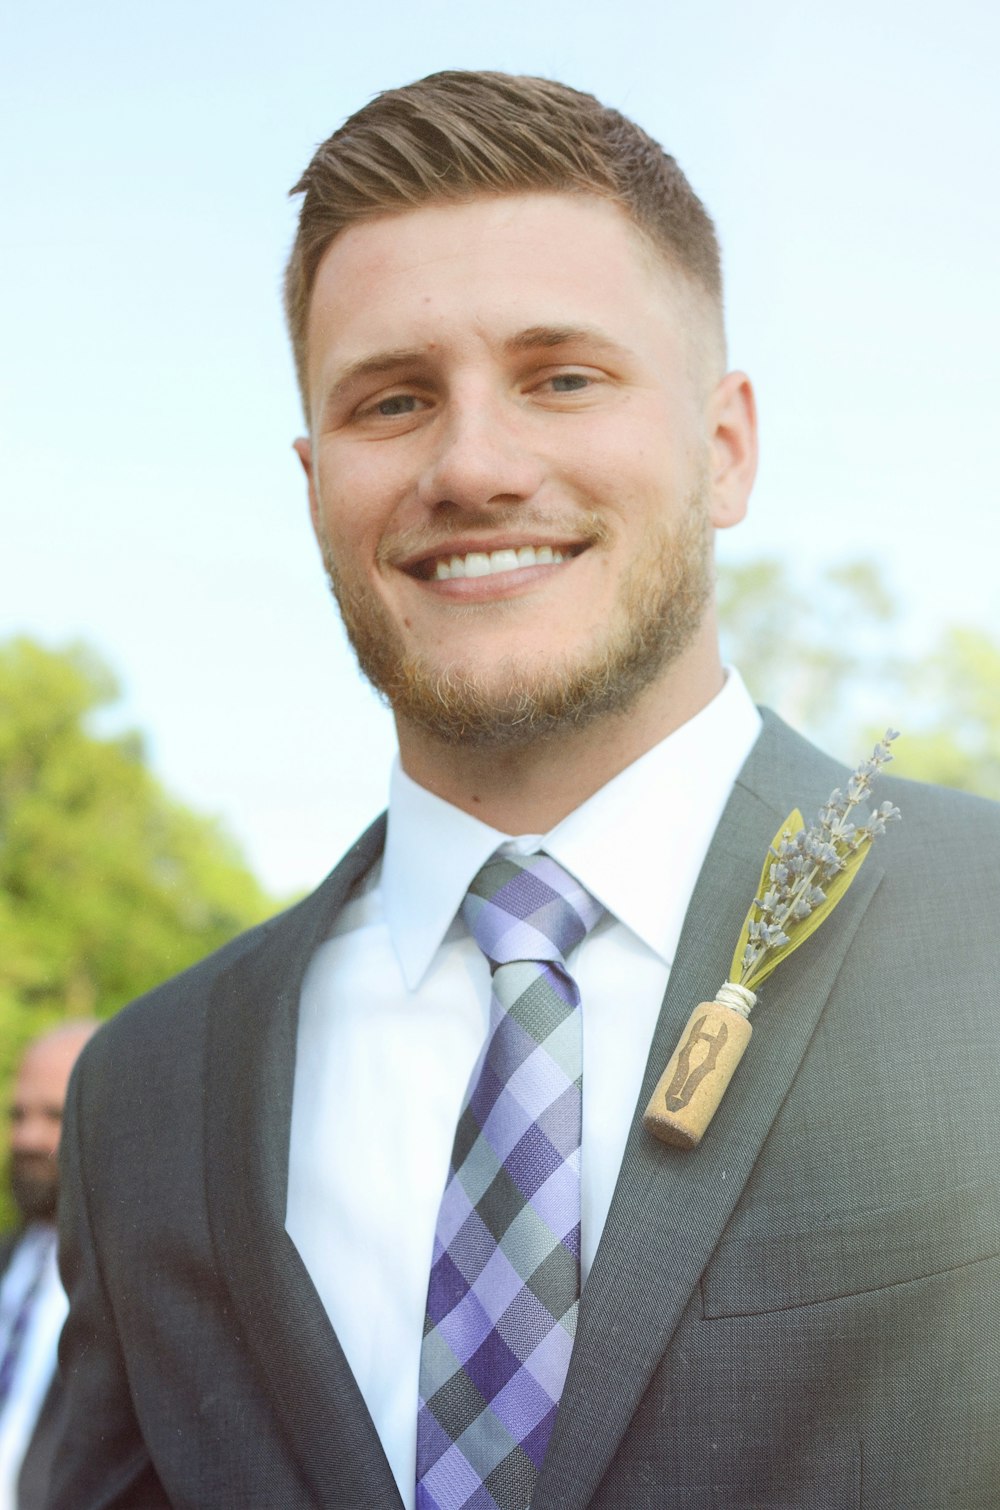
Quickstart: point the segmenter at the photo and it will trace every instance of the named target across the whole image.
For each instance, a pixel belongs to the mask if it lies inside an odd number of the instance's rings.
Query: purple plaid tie
[[[492,966],[493,986],[487,1042],[472,1075],[457,1133],[437,1226],[421,1357],[416,1510],[527,1510],[555,1419],[574,1339],[579,1292],[582,1039],[578,989],[565,968],[565,957],[595,925],[604,910],[547,855],[493,857],[476,876],[463,905],[463,917]]]

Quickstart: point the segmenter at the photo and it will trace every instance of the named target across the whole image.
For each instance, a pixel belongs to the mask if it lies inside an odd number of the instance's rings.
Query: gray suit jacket
[[[567,1386],[532,1510],[847,1510],[975,1510],[1000,1504],[1000,1096],[1000,991],[996,958],[1000,889],[1000,809],[982,801],[886,780],[905,817],[878,843],[834,917],[768,981],[754,1015],[754,1039],[699,1150],[672,1150],[647,1136],[638,1117],[691,1009],[721,984],[770,839],[793,805],[810,817],[845,773],[770,716],[720,822],[683,929],[611,1211],[583,1297]],[[64,1276],[73,1304],[61,1352],[71,1416],[57,1472],[56,1510],[348,1507],[399,1510],[399,1497],[359,1391],[284,1223],[297,1007],[303,970],[352,885],[379,853],[382,831],[376,824],[313,896],[126,1010],[88,1045],[73,1079],[64,1134]]]

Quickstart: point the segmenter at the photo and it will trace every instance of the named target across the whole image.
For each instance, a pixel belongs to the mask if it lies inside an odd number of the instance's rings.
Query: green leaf
[[[776,851],[782,839],[787,836],[791,837],[805,826],[801,812],[796,807],[783,823],[772,841],[763,866],[755,898],[762,897],[770,884],[770,867],[775,861],[771,851]],[[752,901],[745,918],[741,934],[734,954],[729,976],[730,982],[740,982],[743,969],[742,960],[749,938],[749,927],[757,909]]]

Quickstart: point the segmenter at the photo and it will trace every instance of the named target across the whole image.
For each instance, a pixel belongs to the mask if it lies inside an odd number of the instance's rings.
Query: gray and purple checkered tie
[[[493,985],[487,1041],[472,1076],[456,1134],[451,1167],[438,1219],[421,1356],[416,1510],[527,1510],[553,1426],[573,1344],[579,1295],[582,1042],[579,993],[564,959],[598,921],[604,909],[546,854],[492,858],[475,877],[463,905],[463,917],[492,966]]]

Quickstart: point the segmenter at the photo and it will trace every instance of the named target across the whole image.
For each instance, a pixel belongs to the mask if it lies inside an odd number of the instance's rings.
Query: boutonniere
[[[891,802],[884,802],[859,823],[852,820],[855,810],[870,794],[875,777],[892,758],[888,747],[898,733],[890,729],[851,777],[845,793],[836,788],[809,829],[796,808],[784,822],[767,852],[757,893],[748,910],[728,978],[712,1002],[702,1002],[693,1013],[644,1113],[644,1126],[664,1142],[687,1149],[696,1148],[712,1118],[751,1038],[750,1016],[760,984],[828,918],[854,880],[875,839],[900,812]]]

